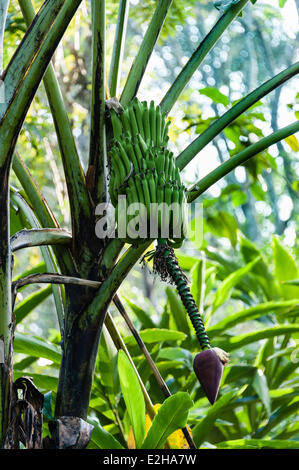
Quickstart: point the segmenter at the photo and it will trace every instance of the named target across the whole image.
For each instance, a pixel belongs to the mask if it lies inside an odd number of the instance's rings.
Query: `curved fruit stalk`
[[[205,393],[211,404],[214,403],[217,397],[222,376],[223,371],[223,367],[228,361],[228,355],[223,351],[218,348],[212,348],[201,317],[188,285],[187,279],[180,268],[176,257],[172,248],[168,246],[167,241],[163,239],[159,239],[157,248],[154,259],[154,270],[160,274],[162,280],[169,280],[175,284],[183,304],[188,314],[199,341],[202,352],[196,355],[194,362],[194,371],[203,388]]]

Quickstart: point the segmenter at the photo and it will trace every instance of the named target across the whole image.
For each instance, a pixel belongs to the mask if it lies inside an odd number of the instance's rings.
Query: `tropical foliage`
[[[3,61],[2,83],[6,98],[0,102],[0,216],[0,345],[3,349],[0,382],[0,430],[2,447],[86,447],[97,449],[144,448],[298,448],[298,399],[299,268],[295,240],[298,227],[298,193],[297,168],[298,96],[289,83],[298,83],[299,64],[296,60],[296,38],[280,28],[284,10],[291,2],[299,17],[298,0],[272,3],[243,0],[199,1],[163,0],[146,2],[130,1],[78,0],[34,1],[35,12],[30,0],[4,0],[0,9],[0,56]],[[217,401],[211,407],[193,371],[193,359],[200,349],[194,331],[175,288],[160,281],[144,254],[153,249],[151,242],[130,246],[118,238],[101,240],[96,237],[97,204],[108,201],[109,170],[106,165],[112,136],[110,117],[105,102],[115,95],[124,108],[137,96],[140,100],[155,101],[168,116],[170,146],[185,184],[191,209],[190,236],[176,252],[212,344],[230,353],[230,363],[225,366]],[[63,417],[77,418],[71,443],[56,429],[75,425]],[[18,414],[20,389],[26,407]],[[32,427],[26,425],[27,415],[35,416]],[[195,208],[200,200],[203,218]]]

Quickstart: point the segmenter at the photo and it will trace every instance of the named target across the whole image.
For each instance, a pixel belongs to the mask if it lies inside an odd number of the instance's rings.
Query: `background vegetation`
[[[299,448],[299,411],[298,342],[299,287],[298,242],[298,139],[293,135],[262,153],[224,178],[200,198],[203,208],[203,236],[187,240],[178,253],[178,260],[190,279],[192,292],[203,314],[209,335],[214,345],[231,353],[230,363],[225,367],[219,398],[213,407],[209,405],[194,374],[192,364],[198,346],[175,290],[152,275],[151,264],[136,266],[121,286],[119,294],[132,320],[172,394],[187,392],[173,397],[183,403],[196,447],[206,448]],[[267,79],[298,60],[299,0],[259,2],[248,6],[225,33],[196,73],[171,112],[171,149],[177,154],[231,105]],[[163,403],[164,396],[148,364],[116,308],[111,306],[111,319],[124,343],[114,344],[105,326],[101,339],[89,411],[89,420],[95,427],[89,446],[95,448],[113,448],[140,445],[145,431],[143,422],[146,411],[142,391],[126,355],[117,354],[117,348],[128,351],[153,404]],[[48,434],[47,423],[52,417],[58,378],[60,333],[50,287],[28,286],[19,292],[15,312],[17,320],[14,365],[15,378],[25,375],[31,376],[39,390],[46,394],[44,434]],[[190,1],[174,0],[138,95],[139,99],[160,101],[194,48],[220,15],[211,1]],[[185,184],[190,187],[219,163],[299,116],[298,78],[296,77],[260,101],[232,123],[183,172]],[[63,93],[83,168],[87,169],[88,141],[90,112],[91,60],[90,4],[84,0],[54,55],[53,64]],[[71,229],[66,186],[53,122],[44,90],[41,86],[28,113],[17,144],[17,152],[28,165],[62,228]],[[120,88],[122,87],[153,10],[154,1],[132,0]],[[4,68],[27,29],[17,2],[11,0],[5,33]],[[46,271],[40,250],[34,247],[15,256],[14,275]],[[107,7],[107,62],[111,56],[118,2],[109,0]],[[12,234],[27,224],[12,203]],[[178,432],[167,445],[179,448],[187,444]],[[150,448],[165,444],[154,442],[158,433],[149,433],[144,445]],[[12,186],[23,194],[17,177],[12,173]],[[172,431],[183,426],[183,416]],[[37,0],[35,8],[43,3]]]

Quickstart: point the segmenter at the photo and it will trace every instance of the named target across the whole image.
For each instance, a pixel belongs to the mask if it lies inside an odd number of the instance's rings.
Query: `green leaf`
[[[225,409],[228,406],[235,396],[235,392],[231,391],[221,397],[214,403],[212,407],[209,408],[207,413],[205,417],[201,419],[199,423],[194,427],[193,432],[193,437],[195,444],[199,447],[205,440],[209,432],[213,426],[217,418],[221,418]]]
[[[121,388],[123,396],[130,419],[136,444],[136,448],[140,448],[144,438],[146,429],[145,418],[145,403],[142,391],[137,377],[133,368],[124,352],[121,349],[118,353],[118,369]]]
[[[284,7],[285,4],[287,0],[279,0],[279,6],[280,8]]]
[[[242,348],[244,346],[263,339],[273,337],[290,333],[294,333],[299,332],[299,324],[294,324],[290,325],[286,325],[274,326],[270,328],[266,328],[261,330],[245,334],[232,337],[227,340],[219,341],[218,346],[223,349],[229,352],[233,350]]]
[[[151,328],[155,327],[155,323],[151,320],[150,315],[130,300],[124,297],[123,297],[140,322],[144,328]]]
[[[202,307],[204,302],[205,286],[205,258],[201,258],[193,268],[191,272],[192,278],[192,282],[191,287],[190,289],[196,304],[200,311],[202,310],[201,305]]]
[[[269,390],[266,377],[261,369],[257,369],[254,377],[252,383],[252,385],[261,400],[265,407],[268,416],[270,415],[271,411],[271,404],[270,399]]]
[[[278,315],[286,315],[290,314],[295,310],[299,303],[299,299],[293,299],[295,300],[281,301],[272,301],[263,303],[249,308],[227,316],[222,320],[207,329],[208,334],[210,338],[221,335],[225,331],[232,328],[237,325],[242,323],[259,317],[265,315],[269,314],[274,313]]]
[[[99,421],[96,417],[88,417],[87,420],[88,423],[94,426],[91,437],[91,441],[95,444],[96,448],[101,449],[123,449],[123,446],[115,439],[113,435],[106,431],[101,425]]]
[[[15,306],[14,311],[16,318],[16,324],[20,323],[25,317],[41,303],[52,293],[52,286],[47,286],[46,288],[38,290],[20,302]]]
[[[295,279],[299,276],[299,271],[295,262],[291,255],[287,250],[279,241],[277,237],[274,237],[273,242],[273,247],[274,267],[276,279],[280,282],[278,288],[280,293],[283,298],[288,299],[293,299],[299,297],[299,288],[297,287],[287,286],[281,283],[283,281],[287,281]]]
[[[298,152],[299,150],[299,144],[297,139],[294,134],[284,139],[285,141],[294,152]]]
[[[299,449],[299,442],[290,440],[277,440],[268,438],[270,440],[254,439],[242,439],[230,440],[223,442],[217,443],[216,446],[219,449]]]
[[[15,380],[25,375],[29,375],[33,380],[34,384],[40,389],[47,390],[47,391],[56,390],[57,388],[58,383],[58,379],[57,377],[41,374],[35,373],[29,372],[31,373],[26,373],[25,374],[23,370],[20,370],[14,369],[14,378]]]
[[[105,325],[104,324],[103,328],[100,341],[98,359],[98,363],[97,363],[100,375],[100,380],[105,390],[105,395],[107,395],[111,404],[114,405],[115,403],[115,397],[119,391],[119,387],[117,369],[116,365],[117,359],[117,350],[109,334]]]
[[[139,333],[144,343],[149,344],[165,341],[182,341],[186,338],[186,334],[178,331],[163,329],[153,328],[151,329],[145,329]],[[134,337],[130,335],[124,339],[126,345],[134,345],[135,343]]]
[[[299,400],[296,399],[290,403],[288,403],[277,410],[270,416],[269,420],[266,425],[259,428],[253,437],[261,438],[268,434],[271,430],[283,421],[288,417],[296,413],[299,409]]]
[[[41,338],[39,338],[22,333],[16,332],[14,342],[14,351],[17,352],[26,354],[34,357],[43,358],[50,360],[59,365],[61,360],[61,351],[59,347],[53,344],[47,342]]]
[[[217,88],[210,87],[206,87],[198,90],[200,94],[204,95],[211,99],[214,103],[220,103],[226,106],[230,105],[229,104],[229,98],[218,90]]]
[[[55,409],[54,411],[55,405],[54,407],[55,400],[55,393],[53,393],[51,390],[44,395],[44,399],[43,414],[47,419],[51,420],[55,419],[54,418]],[[53,396],[54,394],[54,399],[53,400]]]
[[[162,449],[169,435],[186,425],[188,416],[189,410],[193,405],[193,403],[189,396],[186,392],[179,392],[167,398],[159,409],[152,422],[145,440],[142,446],[143,449]]]
[[[228,213],[223,211],[219,211],[216,215],[210,215],[206,217],[204,222],[205,230],[209,230],[216,236],[228,238],[233,246],[235,246],[237,242],[237,233],[238,227],[237,223],[235,219],[232,215]]]
[[[243,267],[232,273],[227,277],[224,280],[218,288],[215,295],[213,307],[213,310],[215,310],[227,300],[228,300],[231,294],[232,290],[245,275],[250,272],[257,262],[260,261],[260,256],[254,260]]]
[[[295,280],[284,281],[282,282],[284,285],[288,285],[299,286],[299,279],[293,279]]]
[[[177,329],[187,334],[190,332],[189,325],[187,319],[187,314],[185,309],[175,290],[167,286],[165,291],[167,296],[170,308],[171,313],[174,319]]]

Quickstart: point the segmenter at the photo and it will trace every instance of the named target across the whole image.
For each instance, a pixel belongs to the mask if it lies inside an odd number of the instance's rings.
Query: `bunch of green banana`
[[[114,139],[109,152],[110,174],[109,191],[112,204],[117,208],[118,202],[118,196],[123,195],[127,196],[127,207],[134,203],[141,203],[145,205],[144,222],[147,222],[156,216],[158,221],[158,232],[154,238],[158,238],[161,234],[162,229],[169,233],[170,244],[174,247],[182,244],[185,235],[176,236],[186,224],[183,205],[186,201],[185,188],[181,182],[179,171],[176,166],[173,153],[166,148],[168,140],[168,129],[169,123],[165,121],[165,117],[159,106],[155,106],[152,100],[149,106],[146,102],[140,103],[136,97],[130,105],[119,114],[111,108],[110,113]],[[125,240],[130,243],[139,243],[151,237],[149,231],[136,239],[129,237]],[[134,214],[124,217],[123,213],[118,223],[124,223],[128,225]],[[161,211],[150,205],[155,203],[159,205],[164,203],[164,207]],[[177,207],[171,211],[167,210],[173,203],[177,203]]]

